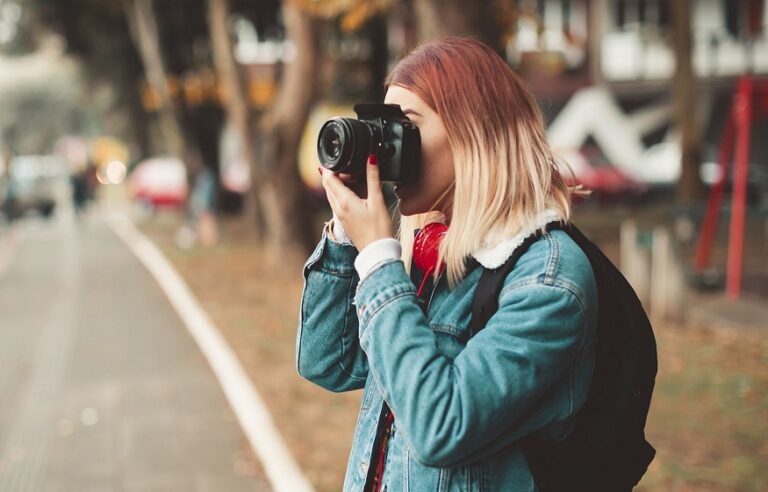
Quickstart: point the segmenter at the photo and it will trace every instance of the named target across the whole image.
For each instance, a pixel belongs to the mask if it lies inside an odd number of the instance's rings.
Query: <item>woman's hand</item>
[[[392,222],[386,207],[381,187],[378,168],[375,156],[370,156],[367,165],[366,172],[367,198],[362,198],[342,181],[337,174],[326,169],[322,169],[322,184],[326,191],[329,202],[337,218],[357,249],[361,251],[368,245],[377,240],[392,237]]]

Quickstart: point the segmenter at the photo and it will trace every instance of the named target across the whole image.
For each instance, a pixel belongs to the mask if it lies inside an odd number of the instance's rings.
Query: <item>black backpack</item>
[[[651,325],[634,291],[620,272],[603,253],[574,226],[553,223],[547,226],[547,230],[560,229],[567,233],[587,256],[595,276],[599,306],[595,365],[591,385],[585,404],[576,414],[573,430],[562,442],[546,442],[537,432],[523,439],[522,448],[538,489],[542,492],[577,491],[629,491],[637,484],[655,455],[655,450],[645,439],[644,430],[657,370],[656,344]],[[475,335],[498,309],[498,299],[505,279],[521,256],[543,233],[537,232],[526,239],[503,265],[495,269],[483,271],[473,301],[469,337]]]

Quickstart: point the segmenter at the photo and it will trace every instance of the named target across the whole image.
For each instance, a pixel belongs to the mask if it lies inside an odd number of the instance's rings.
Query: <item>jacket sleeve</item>
[[[357,389],[364,387],[368,372],[368,365],[365,353],[359,347],[358,320],[353,303],[354,293],[358,283],[358,276],[353,265],[358,252],[353,245],[334,243],[324,234],[322,239],[304,266],[304,276],[305,282],[301,300],[299,324],[296,347],[297,369],[301,376],[329,390],[339,392]]]
[[[361,347],[367,353],[372,377],[395,415],[396,420],[417,460],[428,466],[454,466],[474,461],[497,451],[558,418],[552,405],[538,406],[534,412],[530,411],[554,383],[566,373],[580,351],[584,340],[585,310],[578,296],[562,285],[535,281],[517,283],[503,291],[499,308],[482,331],[472,338],[454,360],[446,357],[437,349],[435,337],[425,316],[417,304],[414,290],[401,262],[391,262],[377,269],[359,285],[357,297],[360,326]]]

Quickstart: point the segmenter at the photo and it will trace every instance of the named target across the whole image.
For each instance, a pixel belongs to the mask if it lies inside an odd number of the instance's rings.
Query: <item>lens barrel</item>
[[[371,130],[367,124],[357,119],[337,117],[327,121],[320,130],[317,143],[317,153],[321,164],[326,168],[339,173],[356,174],[364,172],[367,157],[372,150],[373,135]]]

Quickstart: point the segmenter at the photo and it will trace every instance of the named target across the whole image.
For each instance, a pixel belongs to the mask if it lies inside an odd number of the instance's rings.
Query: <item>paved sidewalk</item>
[[[21,240],[21,233],[19,227],[6,223],[0,218],[0,276],[10,265],[10,263],[18,244]]]
[[[0,277],[0,492],[117,490],[124,491],[262,491],[271,490],[209,367],[153,279],[104,223],[90,216],[84,223],[31,221],[25,224],[23,238],[7,270]]]

